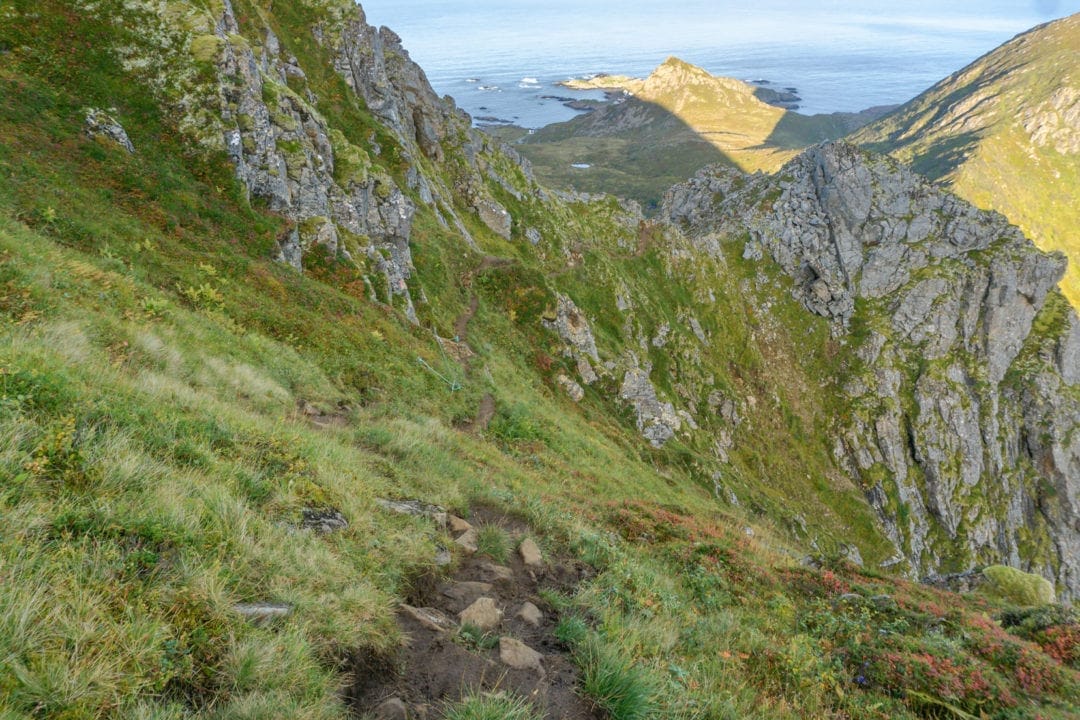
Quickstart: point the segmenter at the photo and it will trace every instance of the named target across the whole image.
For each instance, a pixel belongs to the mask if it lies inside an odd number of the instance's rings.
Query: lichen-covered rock
[[[512,223],[512,218],[509,212],[501,205],[494,200],[484,199],[477,202],[476,206],[480,219],[490,229],[498,235],[507,240],[511,239]]]
[[[576,381],[561,373],[556,379],[558,384],[574,402],[580,402],[584,397],[584,389]]]
[[[135,153],[135,148],[122,125],[110,114],[98,108],[88,108],[85,112],[85,131],[89,137],[103,137],[115,143],[130,153]]]
[[[303,271],[305,259],[315,248],[362,271],[372,299],[388,303],[399,301],[410,320],[417,321],[409,284],[413,270],[410,242],[415,209],[410,191],[432,209],[441,225],[458,229],[466,245],[476,246],[454,208],[462,205],[475,209],[494,231],[509,239],[513,221],[508,212],[494,200],[486,183],[496,183],[515,196],[522,195],[505,176],[492,170],[493,159],[513,165],[526,183],[534,183],[530,171],[513,152],[471,129],[471,119],[447,98],[439,98],[393,32],[368,25],[362,8],[349,0],[320,1],[318,20],[310,29],[313,40],[331,53],[335,69],[394,139],[374,131],[363,141],[331,128],[317,109],[318,99],[308,85],[308,75],[298,58],[284,51],[271,26],[256,13],[238,18],[229,0],[207,4],[184,0],[167,3],[138,0],[130,4],[128,20],[145,29],[146,45],[113,48],[126,67],[146,81],[177,114],[179,128],[207,150],[227,152],[248,192],[291,220],[295,226],[279,240],[277,259]],[[388,150],[405,165],[402,187],[379,163]],[[93,131],[119,135],[111,121]]]
[[[648,370],[636,367],[627,370],[620,391],[620,398],[630,403],[634,407],[638,431],[655,447],[660,447],[673,437],[682,426],[682,421],[671,402],[660,402],[655,388],[649,378]]]
[[[557,332],[559,336],[575,354],[582,354],[598,361],[599,357],[595,341],[587,319],[574,303],[568,296],[559,294],[557,301],[556,318],[547,322],[548,326]]]

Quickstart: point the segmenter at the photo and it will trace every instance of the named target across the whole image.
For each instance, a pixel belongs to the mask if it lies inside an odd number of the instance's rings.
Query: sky
[[[821,0],[813,3],[790,0],[683,0],[665,3],[649,0],[365,0],[361,3],[370,23],[393,28],[439,92],[455,95],[465,107],[496,104],[463,84],[467,78],[480,78],[509,92],[508,82],[531,76],[549,81],[598,72],[644,75],[672,54],[715,73],[746,79],[762,77],[800,88],[810,111],[858,110],[873,105],[903,102],[1021,32],[1043,22],[1080,11],[1080,0],[894,0],[885,3],[862,0]]]

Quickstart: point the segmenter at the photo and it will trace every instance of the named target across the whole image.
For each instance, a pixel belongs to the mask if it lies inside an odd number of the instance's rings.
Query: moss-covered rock
[[[1052,584],[1045,578],[1003,565],[994,565],[984,569],[983,574],[987,581],[985,592],[1013,604],[1023,607],[1029,607],[1045,605],[1055,602],[1055,592]]]

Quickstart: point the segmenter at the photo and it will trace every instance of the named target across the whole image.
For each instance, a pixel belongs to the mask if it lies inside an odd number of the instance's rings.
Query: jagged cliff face
[[[1064,274],[1064,258],[1040,252],[1000,215],[977,210],[894,163],[842,144],[815,148],[789,164],[774,178],[737,176],[723,171],[706,172],[668,195],[667,215],[701,240],[715,234],[744,235],[744,257],[778,263],[792,282],[792,293],[809,311],[828,318],[853,357],[845,389],[851,412],[835,419],[835,459],[861,484],[889,534],[915,573],[958,569],[1003,558],[1055,578],[1068,595],[1080,592],[1080,461],[1077,317],[1052,289]]]
[[[143,3],[140,8],[156,42],[117,50],[126,56],[127,65],[158,88],[163,101],[180,114],[179,126],[206,149],[227,151],[251,196],[294,221],[291,231],[280,240],[279,259],[302,271],[306,255],[315,249],[365,266],[379,282],[367,281],[371,298],[390,303],[399,298],[408,316],[416,319],[408,283],[413,269],[409,240],[416,207],[414,197],[434,209],[441,223],[458,231],[468,244],[473,241],[458,213],[473,212],[493,230],[509,238],[511,218],[484,188],[487,159],[499,151],[488,138],[473,131],[468,116],[434,94],[422,70],[412,62],[397,36],[385,28],[380,31],[367,24],[362,8],[349,2],[304,2],[296,4],[311,17],[309,32],[321,51],[331,57],[333,69],[374,121],[365,133],[355,129],[348,135],[323,117],[300,60],[284,51],[267,14],[255,6],[247,7],[242,22],[231,0],[208,3]],[[434,163],[453,172],[432,172]]]

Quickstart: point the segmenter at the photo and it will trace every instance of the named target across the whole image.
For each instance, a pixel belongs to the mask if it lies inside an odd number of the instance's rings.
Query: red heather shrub
[[[828,569],[819,571],[806,568],[795,568],[780,571],[780,576],[782,580],[792,591],[805,597],[814,598],[835,596],[851,592],[851,586],[845,578]]]
[[[1027,693],[1031,695],[1041,695],[1060,689],[1058,685],[1064,680],[1059,666],[1054,664],[1047,656],[1028,648],[1021,648],[1019,652],[1013,672],[1018,685]]]
[[[1048,628],[1034,638],[1047,654],[1063,664],[1080,670],[1080,625],[1062,625]]]
[[[981,669],[973,663],[958,658],[940,657],[929,653],[885,652],[869,660],[867,674],[872,683],[896,695],[903,695],[907,690],[948,701],[969,709],[975,709],[990,703],[998,705],[1010,705],[1014,702],[1008,692],[993,686]]]

